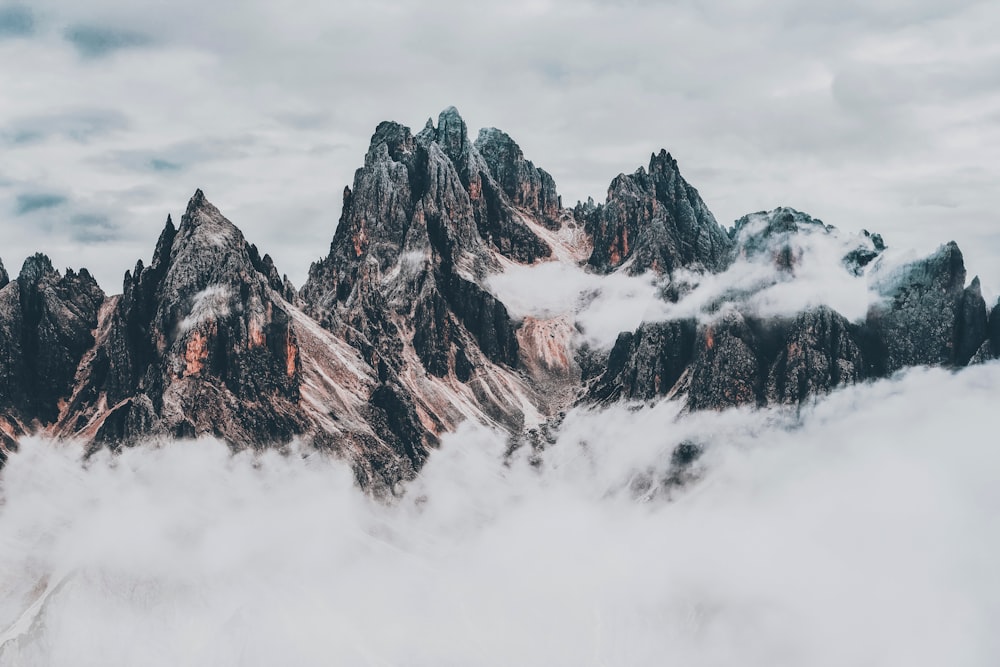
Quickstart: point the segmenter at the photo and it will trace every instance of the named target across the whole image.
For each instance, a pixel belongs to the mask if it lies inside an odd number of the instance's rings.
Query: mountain
[[[125,275],[121,295],[106,296],[86,270],[57,272],[43,254],[29,258],[13,281],[0,264],[0,451],[4,458],[27,433],[81,441],[88,450],[212,434],[237,448],[279,446],[298,440],[351,461],[360,484],[387,494],[418,471],[444,435],[470,419],[509,434],[512,446],[542,443],[568,409],[622,400],[679,400],[690,410],[801,404],[840,386],[884,377],[913,365],[964,366],[1000,356],[1000,303],[988,313],[977,278],[967,285],[963,255],[953,242],[918,261],[893,266],[879,234],[848,235],[790,207],[750,214],[724,229],[666,151],[652,154],[648,166],[613,179],[604,202],[564,207],[551,175],[528,160],[510,135],[484,128],[473,142],[458,111],[449,107],[417,133],[395,122],[380,123],[344,197],[343,211],[326,256],[313,264],[300,291],[198,190],[177,225],[168,217],[147,267],[141,260]],[[512,310],[492,281],[503,272],[557,264],[602,280],[652,280],[671,316],[656,317],[620,334],[611,349],[595,349],[581,341],[580,303],[567,303],[561,312],[527,313]],[[773,312],[767,306],[822,265],[835,281],[863,281],[874,295],[863,316],[846,316],[825,303],[798,303]]]

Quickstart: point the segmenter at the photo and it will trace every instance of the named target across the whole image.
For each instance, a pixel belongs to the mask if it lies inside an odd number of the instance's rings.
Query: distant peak
[[[483,146],[510,151],[518,157],[524,157],[520,148],[510,135],[503,131],[493,127],[480,129],[478,136],[475,142],[477,148]]]
[[[439,114],[437,133],[437,142],[445,152],[454,162],[458,163],[468,141],[466,124],[455,107],[449,107]]]
[[[216,217],[221,215],[218,210],[207,198],[201,189],[197,189],[189,201],[185,214],[182,220],[182,225],[185,219],[193,220],[197,217],[201,216],[208,217]],[[173,227],[172,219],[168,217],[167,227]]]
[[[45,275],[50,274],[55,272],[50,259],[47,255],[41,253],[37,253],[26,258],[22,266],[19,276],[19,282],[27,284],[32,284],[36,283]]]
[[[9,277],[4,267],[2,260],[0,260],[0,290],[9,283]]]
[[[658,171],[677,170],[678,166],[676,161],[669,152],[661,148],[660,152],[651,154],[649,165],[649,173],[654,173]]]
[[[202,209],[207,205],[210,206],[210,205],[203,192],[199,187],[195,192],[189,201],[186,211],[186,215],[190,216],[192,214]],[[172,220],[170,222],[172,225]]]
[[[366,158],[366,163],[380,159],[380,155],[387,154],[397,161],[401,159],[401,155],[411,151],[414,139],[409,128],[394,121],[382,121],[377,127],[371,138],[369,149]]]
[[[464,124],[464,120],[462,118],[460,113],[456,107],[452,106],[447,106],[439,115],[439,127],[442,122],[448,121],[451,122],[459,122]]]

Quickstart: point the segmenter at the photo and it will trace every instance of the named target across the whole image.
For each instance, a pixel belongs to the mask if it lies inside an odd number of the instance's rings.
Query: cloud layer
[[[348,469],[315,456],[238,455],[211,440],[129,450],[116,459],[101,453],[82,468],[76,448],[29,440],[4,470],[0,516],[0,664],[205,665],[331,664],[622,665],[992,665],[1000,658],[994,623],[1000,610],[1000,578],[996,573],[1000,496],[994,480],[1000,454],[991,436],[1000,371],[997,363],[960,372],[916,369],[897,379],[840,391],[802,412],[737,411],[678,416],[676,404],[570,413],[557,442],[532,465],[523,450],[505,466],[502,438],[468,427],[449,437],[405,496],[391,507],[373,502],[355,489]],[[705,448],[694,485],[650,494],[648,485],[669,475],[674,447],[687,440]]]
[[[6,99],[0,118],[5,161],[0,167],[0,205],[4,262],[11,267],[38,248],[51,252],[57,265],[88,265],[111,292],[137,257],[148,257],[167,212],[178,213],[199,186],[298,282],[328,243],[339,215],[341,190],[350,182],[376,123],[389,117],[415,126],[450,103],[460,107],[472,128],[493,125],[509,130],[535,162],[553,173],[567,203],[591,195],[600,200],[612,176],[645,163],[650,152],[666,146],[724,224],[747,212],[789,204],[845,229],[881,231],[890,243],[926,251],[954,237],[988,285],[1000,285],[1000,238],[995,230],[1000,134],[1000,53],[995,46],[1000,10],[988,1],[841,3],[833,10],[788,2],[710,3],[626,1],[474,3],[440,0],[416,6],[398,1],[299,4],[291,13],[268,1],[159,4],[140,8],[117,0],[81,3],[41,0],[0,13],[0,58],[19,65],[0,72]],[[67,205],[16,217],[19,195],[55,191],[67,197]],[[73,236],[73,215],[103,216],[115,232],[91,243]]]

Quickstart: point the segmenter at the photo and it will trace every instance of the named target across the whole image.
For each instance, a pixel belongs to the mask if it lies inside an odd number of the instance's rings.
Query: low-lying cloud
[[[644,275],[630,276],[620,272],[609,275],[596,274],[585,268],[558,262],[545,262],[531,266],[508,266],[503,273],[488,277],[488,287],[516,317],[547,318],[570,315],[580,333],[578,342],[597,348],[610,348],[620,332],[635,330],[641,323],[690,318],[709,322],[727,308],[734,307],[761,317],[787,317],[820,306],[828,306],[852,321],[863,320],[871,306],[882,298],[876,287],[903,264],[918,259],[913,252],[893,250],[882,254],[876,261],[855,271],[845,261],[846,254],[859,247],[871,247],[871,242],[862,235],[830,230],[819,225],[761,240],[756,253],[741,253],[727,270],[718,274],[680,270],[669,276]],[[778,254],[788,251],[793,258],[792,267],[783,267],[774,260]],[[758,230],[747,228],[736,239],[744,245],[747,234]],[[674,292],[674,301],[668,300],[667,293]]]
[[[205,665],[341,664],[402,665],[812,665],[993,665],[1000,659],[995,623],[1000,607],[1000,578],[997,574],[1000,452],[992,437],[1000,363],[959,371],[917,369],[891,380],[842,390],[797,413],[772,410],[679,415],[677,405],[570,412],[556,443],[532,466],[523,451],[504,463],[502,438],[469,426],[448,438],[401,500],[386,506],[358,491],[346,466],[303,451],[234,455],[214,441],[183,442],[97,455],[82,466],[78,448],[27,440],[2,473],[0,527],[0,664]],[[636,479],[660,480],[669,472],[672,450],[687,439],[706,448],[698,464],[701,481],[660,494],[638,493]]]

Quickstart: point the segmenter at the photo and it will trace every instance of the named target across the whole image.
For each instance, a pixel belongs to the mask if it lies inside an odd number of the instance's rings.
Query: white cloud
[[[514,317],[553,318],[569,314],[581,333],[581,339],[594,347],[607,348],[612,345],[620,332],[635,330],[642,322],[666,319],[670,308],[659,295],[665,281],[653,275],[631,276],[621,273],[602,275],[589,272],[582,267],[560,262],[545,262],[531,266],[510,266],[502,273],[488,277],[487,285],[494,295],[504,303]]]
[[[886,275],[918,257],[912,252],[888,250],[856,276],[843,261],[848,252],[860,247],[873,248],[871,241],[862,236],[818,226],[802,225],[797,233],[783,233],[757,241],[758,250],[749,254],[741,253],[727,270],[715,275],[682,270],[670,276],[612,274],[600,276],[581,267],[558,262],[545,262],[530,266],[510,266],[487,280],[488,289],[504,303],[515,317],[550,318],[569,315],[580,333],[576,342],[602,349],[611,348],[619,333],[636,329],[641,323],[683,319],[712,320],[731,307],[762,317],[788,317],[819,306],[828,306],[852,321],[864,320],[870,307],[883,298],[877,288]],[[737,240],[740,248],[746,248],[747,238],[763,232],[763,218],[742,228]],[[776,257],[787,248],[795,259],[791,270],[778,268]],[[676,303],[668,302],[664,294],[673,282],[682,294]]]
[[[195,294],[192,298],[190,310],[180,323],[178,330],[182,333],[186,332],[203,322],[221,319],[230,315],[231,291],[228,285],[213,284]]]
[[[0,664],[235,664],[718,665],[989,665],[1000,659],[994,620],[1000,608],[1000,579],[995,574],[1000,496],[994,480],[1000,454],[989,436],[1000,379],[1000,363],[962,371],[916,370],[890,381],[841,390],[800,413],[741,410],[680,416],[674,403],[636,411],[624,405],[600,412],[573,411],[538,469],[520,457],[503,466],[504,439],[469,427],[449,436],[405,497],[391,507],[378,504],[356,491],[349,471],[318,456],[231,455],[222,444],[204,441],[132,449],[113,459],[103,452],[82,469],[74,447],[30,439],[4,470],[0,533],[0,632],[6,640]],[[637,474],[665,475],[674,446],[690,437],[706,447],[700,483],[641,503],[628,489]],[[36,613],[23,617],[17,641],[7,629],[39,595],[48,595]]]

